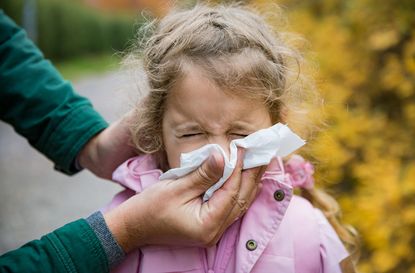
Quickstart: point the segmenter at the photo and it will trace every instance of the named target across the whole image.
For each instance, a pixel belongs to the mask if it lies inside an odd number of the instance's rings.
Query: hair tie
[[[314,186],[314,180],[313,176],[314,172],[314,168],[312,164],[304,159],[304,158],[298,155],[294,155],[286,162],[285,167],[286,173],[290,175],[293,187],[301,188],[306,189],[312,189]]]

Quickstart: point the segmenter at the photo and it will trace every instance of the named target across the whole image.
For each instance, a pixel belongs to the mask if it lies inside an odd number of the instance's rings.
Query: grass
[[[85,77],[92,75],[101,74],[110,71],[117,70],[119,67],[120,59],[118,56],[111,54],[104,54],[100,55],[92,55],[81,57],[77,57],[73,59],[55,63],[56,66],[65,79],[72,81]]]

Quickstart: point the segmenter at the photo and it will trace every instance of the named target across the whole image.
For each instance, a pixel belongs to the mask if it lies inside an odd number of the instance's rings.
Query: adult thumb
[[[219,180],[223,175],[224,164],[224,160],[221,154],[213,152],[204,162],[201,166],[200,166],[188,176],[189,181],[193,185],[191,186],[194,190],[198,191],[198,195],[202,194]]]

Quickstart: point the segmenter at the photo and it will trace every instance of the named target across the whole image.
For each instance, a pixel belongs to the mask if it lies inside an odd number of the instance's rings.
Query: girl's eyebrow
[[[197,124],[181,124],[175,127],[175,131],[183,132],[184,131],[196,131],[201,129],[199,125]]]
[[[239,130],[247,132],[253,132],[258,130],[255,126],[248,122],[238,121],[236,121],[231,123],[229,127],[230,129],[228,130]],[[185,123],[183,124],[179,124],[176,126],[174,126],[174,131],[179,133],[186,132],[191,132],[198,131],[202,130],[202,128],[199,124],[195,123]]]
[[[254,126],[250,123],[238,121],[237,121],[233,123],[232,122],[231,129],[241,130],[250,131],[254,131],[256,130]]]

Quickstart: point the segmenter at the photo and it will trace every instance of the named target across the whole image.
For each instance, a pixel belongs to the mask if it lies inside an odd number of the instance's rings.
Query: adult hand
[[[127,159],[137,155],[137,152],[131,144],[131,134],[129,130],[129,121],[133,118],[132,111],[95,136],[86,144],[79,154],[78,159],[79,164],[99,177],[107,179],[111,179],[114,170]]]
[[[120,245],[127,253],[137,247],[152,244],[172,244],[192,246],[212,246],[219,240],[225,229],[244,213],[254,199],[260,186],[259,181],[263,171],[260,167],[242,171],[243,150],[239,150],[237,166],[232,175],[226,182],[212,197],[209,201],[203,202],[201,196],[205,191],[219,180],[223,173],[224,161],[220,154],[212,154],[198,169],[184,177],[176,180],[167,180],[153,185],[139,194],[134,196],[113,210],[104,215],[107,225]]]

